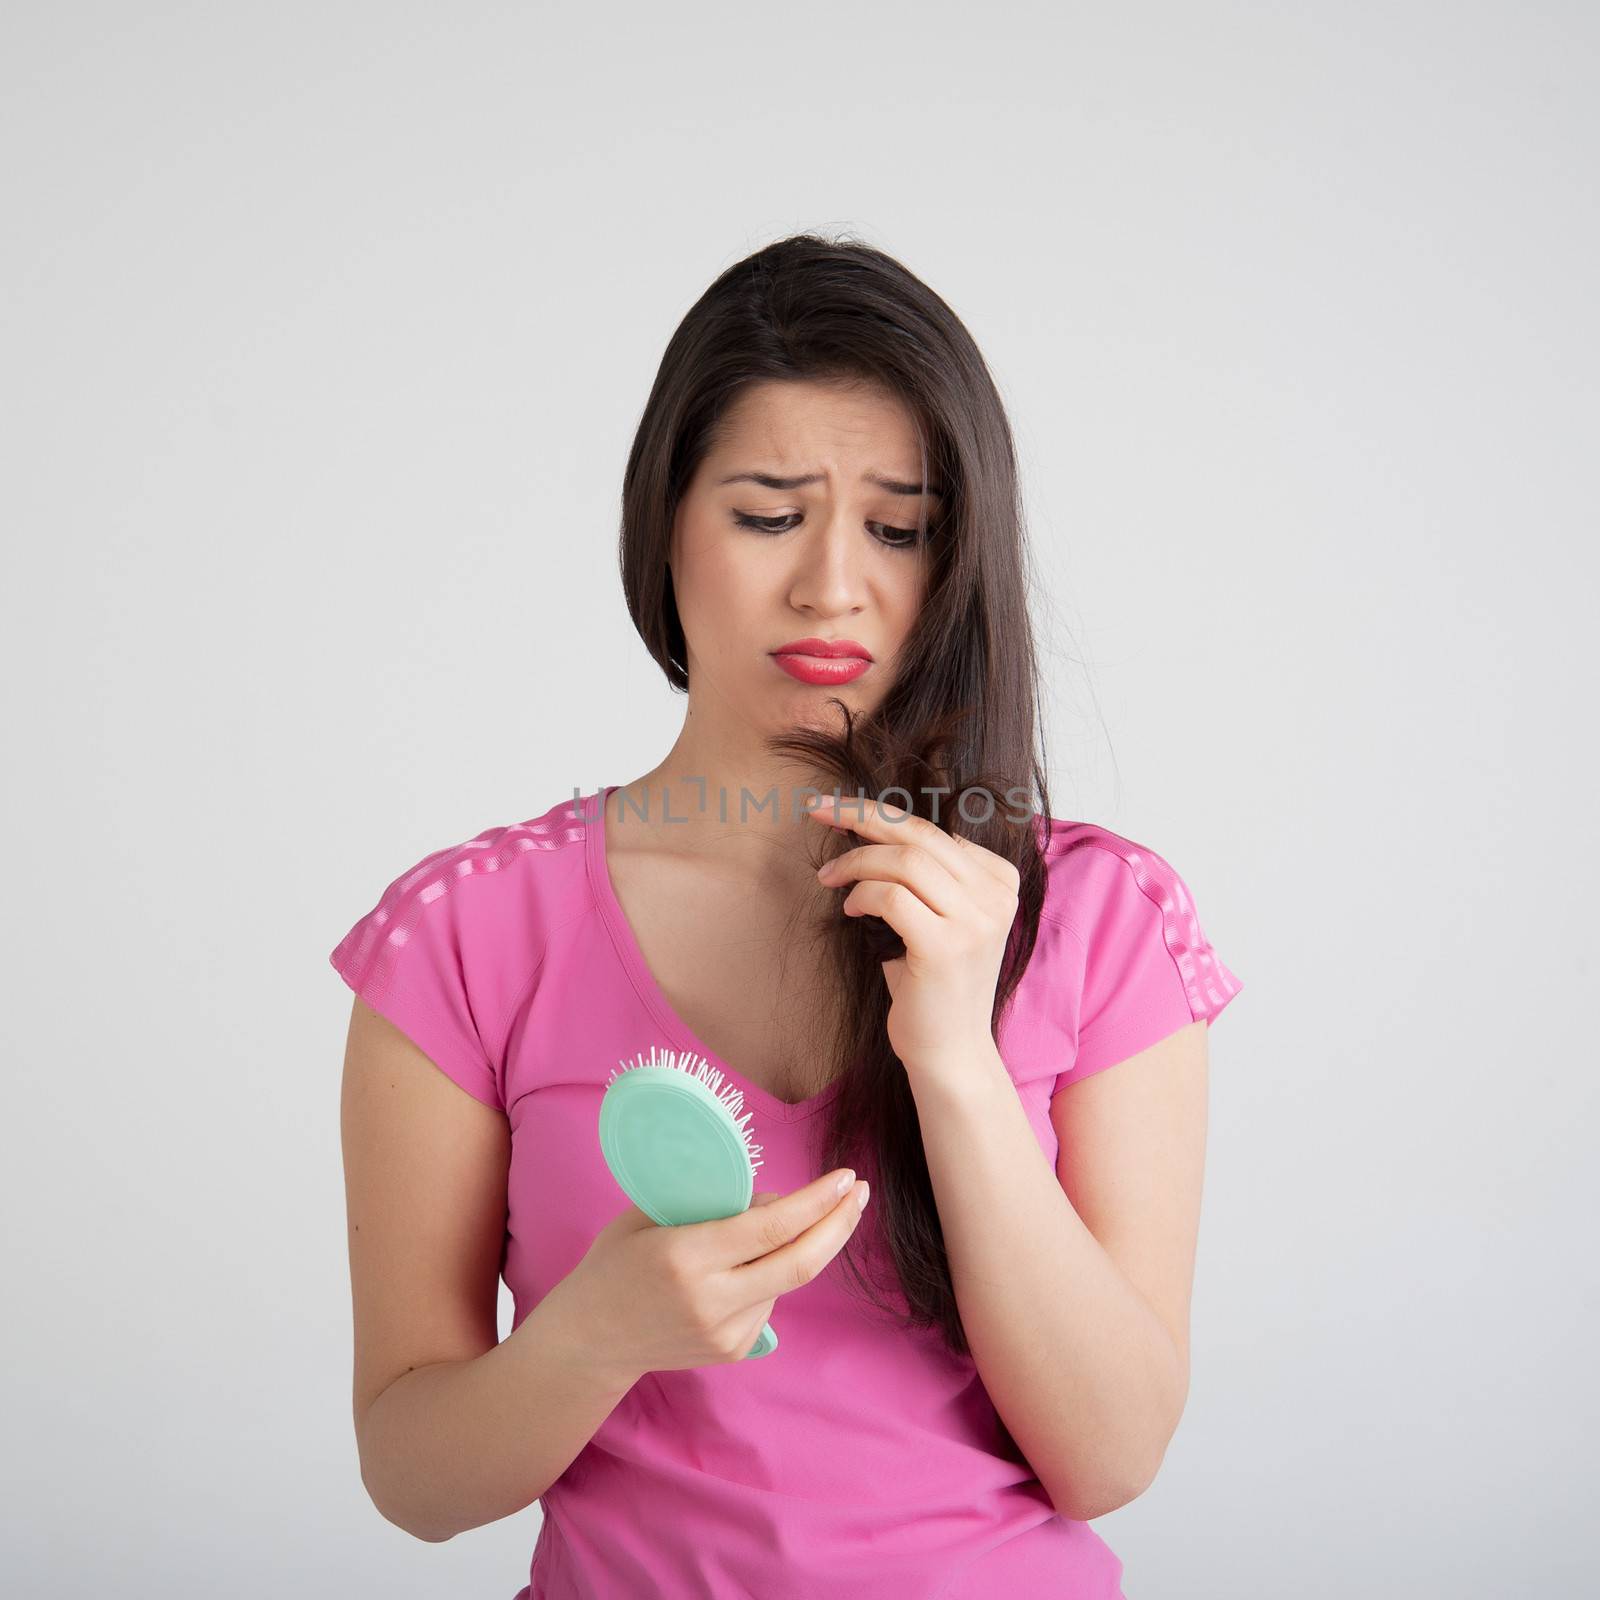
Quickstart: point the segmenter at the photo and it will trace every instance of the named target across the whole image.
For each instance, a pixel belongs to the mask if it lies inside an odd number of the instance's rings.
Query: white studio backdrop
[[[398,870],[431,851],[651,766],[683,716],[629,627],[615,562],[621,467],[663,345],[687,307],[728,262],[802,227],[851,233],[903,259],[967,320],[1007,400],[1023,460],[1049,674],[1054,809],[1142,840],[1178,866],[1242,992],[1212,1033],[1212,1104],[1189,1407],[1154,1487],[1096,1527],[1123,1559],[1129,1598],[1578,1595],[1600,1581],[1580,1494],[1593,1478],[1595,790],[1597,12],[1578,4],[711,7],[34,4],[0,19],[0,370],[10,917],[4,920],[6,1342],[0,1586],[18,1596],[511,1596],[526,1578],[537,1508],[435,1547],[383,1522],[359,1483],[350,1413],[350,1316],[337,1102],[349,999],[326,954]]]

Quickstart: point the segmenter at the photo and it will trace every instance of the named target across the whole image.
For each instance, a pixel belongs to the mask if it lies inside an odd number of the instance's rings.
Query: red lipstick
[[[815,685],[833,685],[847,683],[861,676],[872,663],[872,657],[865,647],[850,639],[824,640],[813,636],[789,642],[770,653],[781,669],[799,681]]]

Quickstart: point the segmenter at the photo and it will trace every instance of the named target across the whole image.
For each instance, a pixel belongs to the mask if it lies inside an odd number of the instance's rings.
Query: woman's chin
[[[824,698],[812,696],[797,698],[789,704],[780,720],[785,729],[827,733],[835,736],[844,732],[844,715],[837,705]],[[851,714],[859,719],[869,708],[852,695],[836,691],[837,698],[850,708]]]

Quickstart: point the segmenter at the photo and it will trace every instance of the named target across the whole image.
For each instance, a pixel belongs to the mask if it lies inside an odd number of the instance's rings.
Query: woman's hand
[[[846,914],[874,913],[895,929],[905,943],[906,955],[882,963],[892,1002],[887,1021],[889,1042],[907,1070],[933,1069],[946,1062],[971,1062],[974,1052],[993,1051],[992,1012],[1000,969],[1018,905],[1019,873],[1011,862],[904,809],[851,795],[837,804],[826,795],[806,814],[874,841],[845,852],[819,869],[818,880],[826,885],[853,884],[841,907]]]
[[[755,1192],[750,1208],[727,1218],[673,1226],[659,1225],[636,1205],[625,1206],[598,1233],[575,1268],[555,1285],[586,1363],[625,1390],[645,1372],[683,1369],[744,1359],[773,1313],[777,1298],[815,1279],[851,1237],[867,1201],[867,1181],[854,1179],[842,1192],[835,1181],[854,1173],[840,1168],[788,1193]]]

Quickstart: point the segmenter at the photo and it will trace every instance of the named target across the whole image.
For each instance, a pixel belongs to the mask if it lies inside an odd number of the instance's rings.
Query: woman
[[[431,854],[394,881],[330,958],[354,992],[342,1107],[355,1327],[354,1410],[364,1485],[389,1521],[434,1542],[542,1502],[544,1518],[523,1600],[600,1596],[1120,1596],[1121,1562],[1086,1524],[1149,1486],[1186,1403],[1190,1293],[1202,1179],[1208,1022],[1241,987],[1205,940],[1183,881],[1159,855],[1103,828],[1049,817],[1013,444],[1000,400],[970,335],[938,295],[880,251],[806,235],[774,243],[722,274],[683,320],[665,354],[626,467],[620,553],[625,592],[638,633],[688,708],[675,746],[647,773]],[[598,1104],[613,1069],[658,1045],[693,1053],[740,1090],[761,1155],[757,1203],[722,1221],[665,1229],[625,1202],[597,1147]],[[515,1292],[514,1331],[497,1343],[497,1280]],[[770,1316],[781,1343],[762,1360],[743,1359]]]

